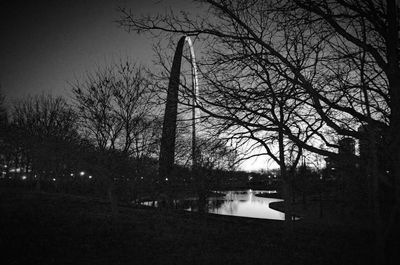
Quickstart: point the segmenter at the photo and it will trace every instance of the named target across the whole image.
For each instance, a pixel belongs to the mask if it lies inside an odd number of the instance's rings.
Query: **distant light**
[[[390,171],[388,170],[386,172],[388,175]]]
[[[140,178],[143,180],[143,177]]]
[[[56,178],[51,179],[55,182],[56,180]]]
[[[37,175],[34,175],[34,178],[37,178]]]
[[[168,178],[165,178],[165,181],[168,181]]]
[[[333,166],[331,170],[335,170],[335,168]]]
[[[81,175],[79,176],[84,176],[85,174],[84,170],[83,172],[82,170],[79,174]]]
[[[26,180],[27,178],[27,176],[23,175],[22,178],[22,180]]]
[[[90,179],[92,179],[92,176],[90,175],[87,177]]]
[[[69,175],[72,177],[75,175],[72,173]]]
[[[4,164],[4,168],[7,168],[9,166],[5,165]]]

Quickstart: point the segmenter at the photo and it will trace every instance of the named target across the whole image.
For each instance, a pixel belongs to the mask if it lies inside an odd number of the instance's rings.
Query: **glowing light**
[[[72,177],[75,175],[72,173],[69,175]]]
[[[51,179],[55,182],[56,180],[56,178]]]
[[[27,176],[23,175],[22,178],[22,180],[26,180],[27,178]]]
[[[79,174],[81,175],[79,176],[84,176],[85,174],[84,170],[83,172],[82,170]]]
[[[165,178],[165,181],[168,181],[168,178]]]
[[[90,175],[87,177],[90,179],[92,179],[92,176]]]

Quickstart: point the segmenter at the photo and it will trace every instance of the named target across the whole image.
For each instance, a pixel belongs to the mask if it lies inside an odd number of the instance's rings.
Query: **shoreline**
[[[5,264],[126,264],[219,264],[223,263],[246,264],[309,264],[354,264],[360,262],[371,265],[372,255],[371,231],[338,226],[310,225],[304,222],[294,222],[294,229],[289,238],[285,235],[284,222],[271,220],[209,215],[201,215],[187,212],[136,206],[119,206],[119,215],[112,217],[109,205],[105,201],[88,197],[63,194],[13,190],[0,188],[0,201],[2,216],[0,223],[1,246],[5,253],[3,260]],[[317,251],[319,254],[318,259],[314,258]]]

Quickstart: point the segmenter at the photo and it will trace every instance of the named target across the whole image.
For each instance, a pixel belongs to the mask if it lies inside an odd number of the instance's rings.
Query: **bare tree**
[[[341,72],[340,67],[349,63],[348,58],[355,58],[354,48],[363,47],[363,43],[353,43],[346,39],[345,32],[339,31],[328,23],[323,23],[325,18],[298,3],[297,9],[287,3],[256,1],[205,1],[210,9],[209,14],[213,15],[213,19],[198,17],[192,19],[188,13],[181,17],[171,15],[140,18],[135,18],[126,10],[122,10],[123,16],[120,23],[132,30],[161,30],[174,33],[204,35],[204,40],[210,42],[206,64],[212,66],[212,78],[206,78],[209,82],[214,81],[214,86],[224,84],[225,80],[219,75],[231,73],[234,65],[238,71],[247,70],[240,76],[253,79],[257,75],[262,81],[271,72],[291,83],[304,93],[303,103],[310,107],[307,113],[308,117],[317,116],[320,121],[306,127],[312,129],[324,126],[333,128],[337,134],[358,137],[356,129],[360,122],[367,122],[380,126],[386,126],[386,120],[379,120],[388,116],[388,108],[384,107],[387,92],[382,85],[384,78],[378,68],[382,69],[383,65],[378,64],[372,55],[368,60],[371,73],[376,72],[374,80],[370,80],[371,86],[369,90],[376,102],[370,104],[376,112],[372,120],[361,112],[366,103],[360,96],[360,86],[349,81],[356,74],[354,69],[345,69]],[[334,157],[335,153],[319,148],[314,144],[309,144],[295,135],[289,129],[284,132],[291,139],[309,150]],[[357,36],[361,37],[360,31],[371,35],[364,38],[380,45],[382,38],[377,34],[357,25],[352,25]],[[374,9],[371,5],[358,16],[363,19],[370,11],[371,16],[384,16],[380,19],[386,20],[384,6]],[[329,141],[323,135],[319,135],[320,140],[328,147],[336,147],[333,141]],[[255,67],[240,68],[239,62],[246,61]],[[336,4],[346,11],[348,8],[344,2]],[[373,23],[369,21],[369,26],[374,27]],[[246,91],[243,86],[239,91]],[[229,97],[234,99],[235,93]],[[345,52],[349,56],[342,56]],[[335,65],[330,65],[334,61]]]
[[[361,125],[368,125],[372,132],[381,131],[391,152],[382,155],[390,162],[388,178],[375,171],[374,194],[377,238],[386,233],[381,229],[393,230],[396,218],[399,214],[400,142],[397,132],[400,126],[400,97],[398,93],[400,84],[399,70],[398,7],[395,0],[358,1],[354,0],[319,1],[221,1],[207,0],[202,2],[209,12],[203,16],[192,16],[186,13],[181,15],[171,14],[135,18],[127,9],[122,10],[121,24],[131,30],[196,35],[208,48],[201,68],[209,90],[201,99],[200,108],[210,115],[250,129],[251,132],[264,131],[277,133],[304,149],[338,159],[337,140],[341,137],[365,138],[365,134],[357,130]],[[297,91],[282,107],[290,111],[293,122],[283,123],[278,119],[269,120],[270,113],[265,114],[264,110],[271,110],[266,100],[267,93],[263,92],[264,82],[270,78],[272,84],[284,82]],[[382,182],[390,185],[393,202],[388,213],[387,225],[381,224],[378,194]],[[378,249],[383,249],[383,239],[378,239]],[[378,254],[377,262],[383,260],[382,253]],[[273,90],[282,89],[279,84]],[[371,143],[376,142],[371,136]]]
[[[74,97],[80,118],[82,131],[99,149],[100,153],[104,154],[103,159],[109,159],[107,153],[115,154],[121,151],[125,158],[132,157],[139,159],[149,155],[156,150],[155,146],[159,138],[158,133],[159,121],[153,113],[154,107],[153,103],[154,95],[151,84],[146,77],[143,69],[128,62],[122,62],[104,70],[100,70],[92,75],[88,75],[87,79],[82,83],[78,82],[72,85]],[[114,178],[118,178],[119,170],[112,170],[110,163],[105,163],[110,167],[98,173],[108,182],[108,193],[112,206],[113,214],[117,212]],[[138,172],[131,172],[132,175]]]
[[[61,177],[66,161],[68,155],[64,153],[64,147],[69,143],[75,142],[78,138],[76,127],[76,117],[75,113],[62,97],[55,98],[49,95],[42,95],[34,97],[28,97],[15,103],[11,112],[11,125],[10,129],[14,135],[9,137],[14,138],[15,159],[14,160],[16,168],[24,166],[27,173],[32,172],[37,178],[37,188],[40,189],[41,180],[52,177]]]

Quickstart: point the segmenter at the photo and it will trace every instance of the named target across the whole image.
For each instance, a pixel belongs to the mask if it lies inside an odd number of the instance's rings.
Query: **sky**
[[[86,0],[78,1],[38,1],[22,2],[14,1],[2,1],[1,8],[1,21],[0,80],[3,92],[11,100],[30,94],[45,92],[64,95],[69,89],[68,83],[83,77],[84,73],[95,69],[120,58],[129,57],[140,63],[145,63],[152,53],[151,40],[143,36],[128,33],[119,27],[115,21],[120,16],[117,7],[127,5],[139,12],[148,12],[161,4],[154,0],[140,1],[133,1],[128,4],[123,1]]]
[[[130,1],[122,0],[72,0],[68,1],[54,0],[39,0],[35,1],[2,1],[0,5],[1,22],[0,27],[1,36],[0,49],[0,83],[2,92],[6,97],[7,104],[25,96],[46,93],[70,97],[70,83],[83,79],[85,75],[118,60],[127,58],[143,65],[150,66],[153,56],[152,45],[155,40],[143,35],[139,35],[133,32],[129,33],[120,28],[115,21],[119,18],[118,7],[128,7],[138,14],[162,13],[169,9],[174,11],[196,9],[195,5],[189,0],[134,0]],[[266,166],[265,159],[258,158],[248,161],[241,167],[247,170],[257,170]]]

